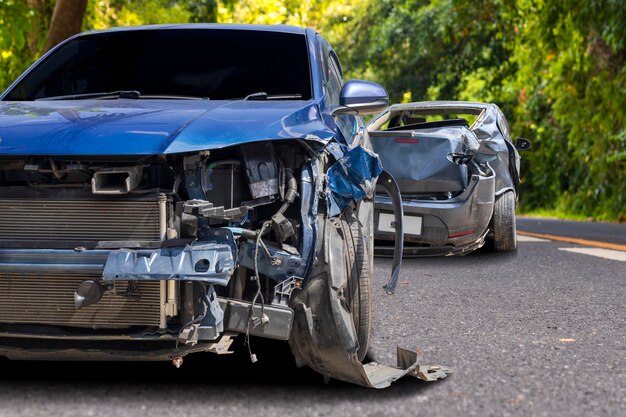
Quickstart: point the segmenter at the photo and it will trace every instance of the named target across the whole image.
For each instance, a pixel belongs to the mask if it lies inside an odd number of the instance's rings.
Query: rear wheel
[[[359,345],[357,352],[358,360],[363,360],[367,352],[371,333],[371,272],[372,267],[371,254],[367,247],[367,240],[363,235],[362,226],[353,212],[348,209],[339,218],[337,223],[343,237],[344,251],[344,259],[347,276],[347,287],[344,295],[353,320]]]
[[[515,192],[509,191],[497,197],[495,203],[492,222],[493,230],[493,237],[494,249],[497,251],[513,251],[517,249],[516,232],[515,203]]]

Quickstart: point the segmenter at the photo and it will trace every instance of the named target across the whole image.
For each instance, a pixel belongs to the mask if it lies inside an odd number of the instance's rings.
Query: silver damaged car
[[[378,153],[384,167],[397,181],[401,191],[404,216],[404,255],[426,256],[431,255],[462,255],[482,247],[486,240],[492,240],[496,251],[516,251],[516,233],[515,212],[519,191],[520,150],[530,148],[530,142],[520,137],[513,143],[510,138],[509,126],[503,113],[495,104],[474,102],[446,101],[433,101],[392,105],[371,120],[368,126],[373,148]],[[379,193],[375,201],[375,223],[378,254],[392,254],[393,248],[386,242],[394,239],[395,223],[390,197]]]

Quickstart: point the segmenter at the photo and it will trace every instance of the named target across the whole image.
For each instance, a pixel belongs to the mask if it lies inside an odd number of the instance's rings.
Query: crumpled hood
[[[333,137],[333,132],[324,122],[316,103],[297,101],[219,101],[197,100],[139,100],[119,99],[113,100],[48,101],[24,102],[0,102],[0,155],[142,155],[165,154],[215,149],[254,141],[297,138],[326,141]]]

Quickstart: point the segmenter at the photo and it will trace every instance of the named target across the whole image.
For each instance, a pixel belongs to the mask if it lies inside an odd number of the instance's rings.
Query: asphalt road
[[[529,232],[543,234],[553,235],[594,240],[610,243],[621,244],[626,244],[626,223],[620,224],[599,222],[566,221],[553,219],[522,217],[518,217],[517,221],[519,229]]]
[[[322,377],[307,369],[296,369],[286,344],[253,339],[253,347],[260,361],[251,365],[243,349],[231,356],[188,357],[180,370],[163,363],[124,364],[81,363],[77,364],[24,363],[0,361],[0,416],[209,416],[354,416],[626,416],[626,257],[613,259],[571,251],[585,248],[569,243],[523,239],[516,254],[501,254],[483,250],[462,258],[406,259],[397,294],[390,296],[381,291],[390,269],[390,259],[377,259],[375,269],[375,323],[370,356],[379,362],[395,363],[395,346],[418,349],[423,363],[448,364],[455,372],[443,381],[427,383],[411,378],[400,380],[386,390],[374,391],[336,381],[324,385]]]

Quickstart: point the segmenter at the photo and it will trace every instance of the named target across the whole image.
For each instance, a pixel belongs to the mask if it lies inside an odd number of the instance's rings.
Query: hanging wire
[[[257,301],[260,297],[261,313],[261,323],[264,323],[265,314],[264,307],[265,301],[262,292],[258,265],[259,247],[262,247],[270,260],[271,258],[270,253],[262,239],[266,229],[270,227],[271,223],[270,221],[265,221],[262,225],[256,238],[254,258],[254,269],[255,275],[252,279],[256,282],[257,288],[256,293],[252,301],[247,324],[246,329],[245,341],[244,343],[248,348],[249,353],[251,360],[253,363],[257,361],[256,356],[252,351],[250,344],[250,327],[254,319],[254,310]]]
[[[176,341],[175,347],[175,351],[178,352],[179,350],[179,343],[180,337],[185,329],[190,326],[197,324],[203,321],[206,316],[208,312],[208,305],[206,300],[207,296],[207,292],[206,287],[202,286],[204,293],[202,300],[203,306],[203,313],[197,317],[191,320],[180,328]]]

